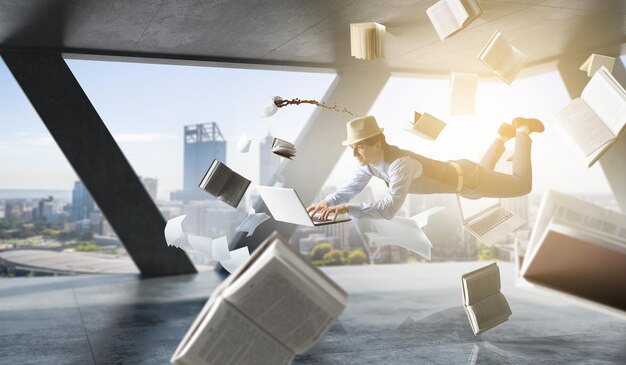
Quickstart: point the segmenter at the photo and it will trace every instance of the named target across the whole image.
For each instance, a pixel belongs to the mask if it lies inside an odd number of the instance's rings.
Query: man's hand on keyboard
[[[346,204],[341,204],[339,205],[327,207],[321,210],[321,213],[320,220],[324,221],[329,220],[331,220],[331,216],[332,217],[332,221],[336,221],[337,217],[341,214],[344,214],[348,212],[348,205]]]
[[[319,217],[318,213],[322,214],[321,213],[322,210],[329,207],[329,203],[324,200],[323,200],[318,203],[312,205],[307,208],[307,214],[308,212],[311,217]]]

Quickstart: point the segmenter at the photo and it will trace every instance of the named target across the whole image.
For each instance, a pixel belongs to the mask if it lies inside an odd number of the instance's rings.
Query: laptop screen
[[[494,208],[500,204],[500,199],[496,198],[491,198],[469,199],[458,196],[459,203],[459,207],[461,211],[461,216],[463,221],[466,222],[480,213],[487,211]]]

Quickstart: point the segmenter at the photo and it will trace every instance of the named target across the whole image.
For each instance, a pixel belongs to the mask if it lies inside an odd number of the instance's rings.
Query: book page
[[[455,5],[458,1],[441,0],[428,8],[426,12],[436,31],[439,37],[442,41],[449,36],[460,29],[461,29],[463,21],[467,18],[468,14],[459,2],[458,5]]]
[[[615,58],[597,54],[591,54],[589,58],[581,65],[579,69],[586,72],[589,77],[593,76],[601,67],[605,67],[609,73],[611,73],[615,62]]]
[[[244,195],[247,189],[251,182],[247,179],[238,174],[233,172],[228,179],[227,183],[219,194],[218,199],[236,208],[240,202]]]
[[[520,71],[524,64],[527,56],[515,47],[509,46],[509,50],[506,54],[503,60],[495,71],[495,73],[502,77],[506,82],[510,84],[515,78]]]
[[[455,24],[458,24],[458,28],[462,28],[463,25],[468,18],[470,16],[460,0],[443,0],[448,3],[448,7],[453,15],[455,20]]]
[[[231,283],[233,279],[231,275],[221,283],[221,284],[217,286],[190,327],[177,347],[176,351],[172,357],[172,363],[175,358],[179,357],[183,349],[187,348],[193,338],[197,337],[198,329],[200,326],[200,324],[204,322],[207,316],[212,309],[214,304],[220,296],[222,291]]]
[[[225,186],[231,174],[232,170],[222,163],[216,160],[214,160],[211,167],[199,185],[199,187],[207,192],[212,195],[218,197]]]
[[[203,188],[207,186],[209,181],[215,172],[220,163],[219,162],[218,160],[214,159],[211,164],[209,168],[205,174],[199,185],[202,189]]]
[[[537,216],[528,245],[526,257],[522,266],[522,273],[527,270],[529,263],[529,258],[533,256],[538,249],[542,239],[546,232],[551,221],[555,218],[564,222],[573,227],[618,241],[626,242],[626,216],[616,212],[556,191],[547,191],[544,195],[540,204]]]
[[[479,59],[489,68],[494,72],[499,69],[502,62],[506,59],[507,55],[510,51],[510,46],[506,40],[502,37],[501,33],[496,31],[481,53]]]
[[[467,12],[468,16],[468,18],[464,21],[463,26],[464,27],[466,26],[482,14],[482,9],[478,1],[476,0],[461,0],[461,2],[463,6]]]
[[[500,292],[500,274],[499,269],[495,262],[492,264],[466,274],[462,276],[464,292],[465,305],[470,305],[494,294]]]
[[[626,123],[626,93],[621,86],[605,68],[602,68],[596,72],[582,92],[581,98],[584,99],[589,106],[608,128],[614,136],[618,135]]]
[[[507,301],[502,293],[499,292],[467,307],[474,315],[478,332],[481,332],[498,324],[507,320],[512,313]]]
[[[428,138],[433,140],[437,138],[443,129],[446,125],[446,123],[427,113],[424,113],[420,119],[415,123],[414,128],[428,137]]]
[[[402,217],[395,217],[390,220],[373,220],[372,222],[377,232],[376,236],[372,237],[372,241],[376,246],[393,245],[406,248],[431,261],[431,252],[432,244],[426,235],[413,219]]]
[[[359,37],[358,24],[350,24],[351,49],[351,56],[356,57],[360,54],[360,42]]]
[[[272,146],[272,152],[277,155],[291,159],[295,155],[296,151],[296,146],[293,144],[284,140],[278,138],[274,138]]]
[[[376,53],[377,57],[382,58],[386,57],[385,56],[384,38],[386,31],[386,27],[383,25],[376,23],[375,22],[376,30]]]
[[[613,239],[626,242],[626,216],[592,204],[585,204],[583,203],[576,207],[560,206],[556,207],[553,220],[558,220],[564,222],[573,227]]]
[[[274,255],[265,255],[255,263],[261,265],[261,269],[252,268],[238,280],[237,284],[230,287],[224,294],[225,298],[286,346],[296,353],[302,353],[312,347],[330,325],[338,316],[344,308],[326,293],[297,272],[290,269],[284,261]]]
[[[560,127],[561,131],[566,133],[567,137],[571,138],[574,143],[582,152],[584,156],[588,156],[614,138],[613,134],[602,122],[594,112],[583,99],[579,98],[572,100],[568,105],[555,115],[556,122]]]
[[[224,300],[218,299],[209,313],[200,325],[196,334],[191,340],[189,346],[183,349],[179,355],[182,360],[197,364],[212,364],[221,365],[230,364],[244,365],[253,363],[272,364],[291,364],[294,354],[275,340]],[[175,364],[177,359],[173,359]]]

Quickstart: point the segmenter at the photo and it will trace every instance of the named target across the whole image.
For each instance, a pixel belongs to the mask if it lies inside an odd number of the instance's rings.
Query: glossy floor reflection
[[[460,275],[485,264],[475,262],[326,268],[326,272],[350,293],[349,303],[344,313],[317,345],[306,354],[296,357],[295,364],[516,364],[569,363],[626,364],[626,320],[578,307],[564,298],[513,286],[513,265],[499,262],[503,279],[502,291],[509,301],[513,314],[509,321],[479,336],[473,335],[461,303]],[[196,275],[142,280],[133,275],[34,278],[0,280],[0,364],[166,364],[187,329],[221,278],[212,271]]]

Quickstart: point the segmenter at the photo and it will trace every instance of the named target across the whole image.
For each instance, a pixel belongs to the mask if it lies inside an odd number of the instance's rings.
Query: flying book
[[[544,194],[522,266],[521,274],[524,280],[537,287],[560,293],[592,309],[597,309],[626,318],[626,241],[626,216],[600,206],[554,191],[549,191]]]
[[[580,66],[580,70],[587,72],[588,77],[592,77],[601,67],[605,67],[609,73],[613,73],[612,72],[616,58],[607,56],[595,54],[591,54],[591,56]]]
[[[297,353],[301,354],[312,348],[343,311],[347,303],[347,293],[320,270],[311,264],[290,246],[282,237],[274,233],[253,253],[248,262],[217,287],[181,341],[171,359],[173,365],[234,364],[290,364]]]
[[[360,59],[371,60],[379,58],[384,58],[384,37],[386,29],[385,26],[374,22],[369,22],[367,23],[358,23],[350,24],[351,52],[351,56]]]
[[[478,74],[466,73],[450,72],[449,89],[449,113],[452,115],[472,115],[475,111],[475,97],[478,81]]]
[[[435,140],[439,135],[443,129],[446,125],[446,123],[427,113],[421,114],[415,111],[414,116],[414,121],[409,123],[409,126],[405,130],[418,136],[425,139],[431,140]]]
[[[284,140],[278,138],[274,138],[272,145],[272,153],[285,158],[291,159],[295,156],[296,152],[296,146],[293,144]]]
[[[426,12],[436,31],[441,41],[460,30],[464,27],[468,25],[480,15],[482,14],[482,9],[477,0],[441,0],[428,8]]]
[[[576,98],[558,113],[555,118],[558,127],[575,149],[590,167],[614,144],[626,125],[626,92],[606,68],[601,67],[593,76],[584,89],[580,98]]]
[[[527,58],[521,51],[511,45],[500,32],[496,31],[490,40],[481,52],[478,59],[485,64],[488,68],[505,82],[510,85],[521,69]]]
[[[235,208],[238,206],[246,191],[251,181],[238,174],[219,161],[214,159],[199,185],[201,189],[214,196],[219,200],[224,202]]]
[[[465,310],[468,316],[474,334],[477,335],[506,321],[512,313],[507,301],[501,291],[500,272],[496,262],[474,271],[467,273],[462,276],[462,291]]]

